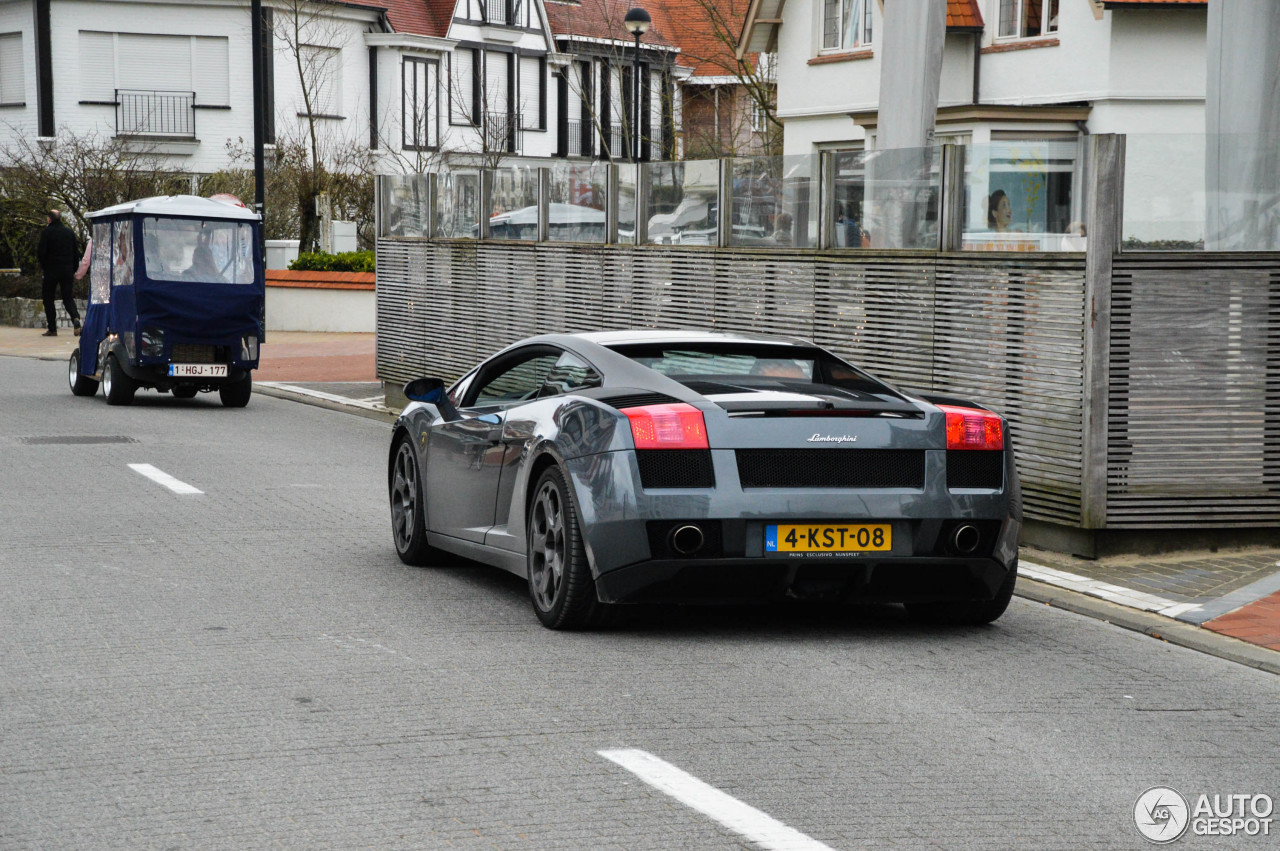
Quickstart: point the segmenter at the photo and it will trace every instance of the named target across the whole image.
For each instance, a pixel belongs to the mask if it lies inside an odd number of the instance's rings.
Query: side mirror
[[[460,419],[460,415],[448,397],[443,380],[439,378],[419,378],[405,384],[403,390],[405,396],[411,401],[435,405],[443,417],[447,420],[452,421]]]
[[[438,378],[420,378],[404,384],[403,393],[411,401],[436,404],[445,394],[443,380]]]

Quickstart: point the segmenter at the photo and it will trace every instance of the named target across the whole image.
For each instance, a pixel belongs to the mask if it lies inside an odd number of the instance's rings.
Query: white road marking
[[[646,783],[770,851],[834,851],[830,847],[788,826],[645,751],[636,749],[598,750],[598,754],[630,771]]]
[[[197,494],[202,494],[202,491],[173,477],[150,464],[129,464],[130,469],[178,494],[184,495]]]

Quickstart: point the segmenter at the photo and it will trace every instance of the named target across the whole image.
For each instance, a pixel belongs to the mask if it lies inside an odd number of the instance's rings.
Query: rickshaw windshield
[[[231,221],[146,217],[143,221],[144,259],[147,277],[159,281],[181,281],[197,283],[250,284],[254,282],[254,233],[250,223]]]

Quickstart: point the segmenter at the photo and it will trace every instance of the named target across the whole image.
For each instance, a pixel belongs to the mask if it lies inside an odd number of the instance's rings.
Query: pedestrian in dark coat
[[[56,311],[55,303],[59,290],[65,308],[73,323],[75,336],[79,336],[81,331],[80,316],[74,299],[73,276],[77,269],[80,254],[75,235],[61,220],[61,212],[55,209],[48,212],[48,223],[41,235],[37,248],[37,257],[43,272],[43,282],[42,293],[48,329],[43,336],[57,336]]]

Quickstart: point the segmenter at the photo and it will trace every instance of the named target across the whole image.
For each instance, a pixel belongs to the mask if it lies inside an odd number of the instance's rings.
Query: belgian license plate
[[[226,377],[228,373],[228,367],[224,364],[170,364],[168,374],[173,377],[192,377],[203,378]]]
[[[891,524],[826,525],[822,524],[768,525],[765,530],[765,551],[769,553],[847,553],[888,551],[892,549]]]

